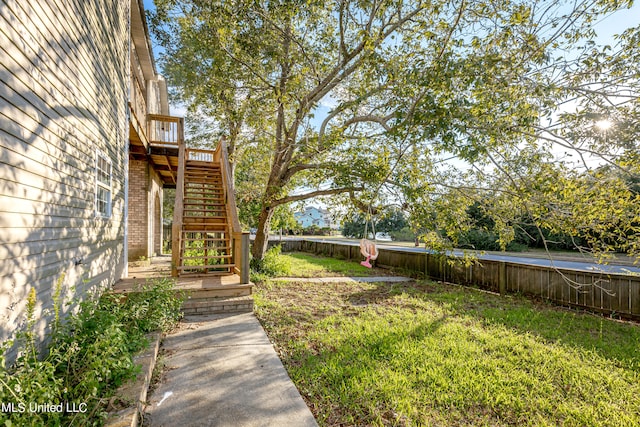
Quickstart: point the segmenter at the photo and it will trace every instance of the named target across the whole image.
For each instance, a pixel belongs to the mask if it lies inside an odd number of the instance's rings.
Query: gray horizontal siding
[[[51,297],[57,279],[64,274],[63,292],[67,301],[83,297],[87,292],[110,285],[121,276],[124,266],[124,185],[128,138],[127,101],[129,62],[128,0],[57,0],[42,2],[3,0],[0,16],[0,119],[0,316],[4,320],[0,338],[9,338],[24,321],[25,299],[32,287],[38,295],[37,319],[38,331],[42,338],[50,318]],[[107,219],[94,216],[96,148],[112,160],[112,217]]]

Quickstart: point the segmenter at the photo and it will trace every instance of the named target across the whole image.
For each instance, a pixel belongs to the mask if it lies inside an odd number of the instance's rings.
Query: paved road
[[[605,265],[587,261],[578,261],[531,257],[524,255],[517,255],[477,254],[478,258],[487,260],[502,261],[521,264],[541,266],[592,272],[597,271],[608,273],[629,274],[640,274],[640,267],[614,263]],[[411,247],[395,245],[391,243],[376,242],[379,248],[410,252],[416,252],[423,253],[429,251],[421,247]],[[340,243],[347,245],[357,246],[359,243],[356,241],[337,238],[320,238],[315,237],[304,239],[306,240],[322,242],[322,241]],[[463,256],[463,251],[453,251],[454,256]],[[299,240],[299,238],[283,237],[283,240],[291,239],[294,240]]]

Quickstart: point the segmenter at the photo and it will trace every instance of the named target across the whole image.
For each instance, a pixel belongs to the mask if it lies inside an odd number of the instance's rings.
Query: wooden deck
[[[168,278],[176,280],[176,288],[182,291],[186,291],[189,299],[247,296],[251,294],[252,284],[240,284],[240,276],[236,274],[224,275],[212,275],[196,277],[185,277],[171,278],[171,256],[160,256],[152,259],[149,265],[145,266],[140,266],[130,265],[128,277],[121,280],[114,285],[113,292],[118,293],[128,293],[155,278]]]

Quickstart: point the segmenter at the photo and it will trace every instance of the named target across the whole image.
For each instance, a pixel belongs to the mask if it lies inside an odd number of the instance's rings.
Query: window
[[[108,218],[111,217],[112,189],[111,187],[112,173],[112,169],[111,160],[100,152],[96,151],[96,184],[95,211],[97,216]]]

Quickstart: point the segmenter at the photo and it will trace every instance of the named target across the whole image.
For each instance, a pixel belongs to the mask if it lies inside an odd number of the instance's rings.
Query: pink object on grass
[[[362,255],[366,257],[366,260],[361,262],[361,266],[362,265],[368,268],[372,268],[370,261],[376,259],[378,255],[378,251],[374,242],[372,242],[366,239],[362,239],[360,243],[360,247]]]

